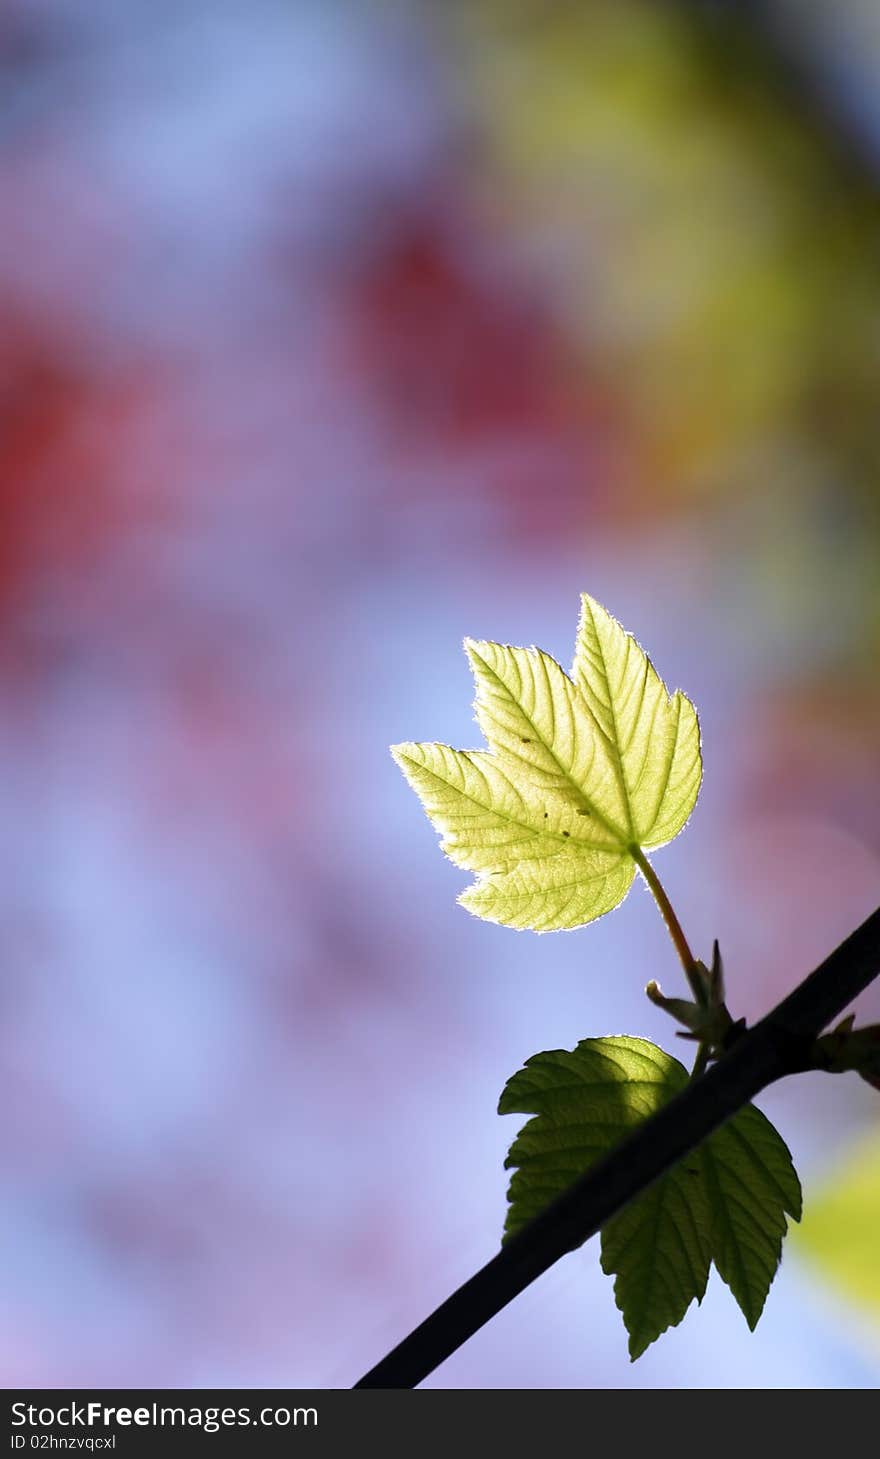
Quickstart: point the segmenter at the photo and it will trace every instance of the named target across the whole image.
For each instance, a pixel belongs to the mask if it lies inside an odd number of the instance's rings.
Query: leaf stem
[[[631,851],[634,859],[646,882],[661,913],[683,967],[689,985],[696,1001],[703,1006],[706,1002],[706,988],[686,937],[666,892],[656,872],[639,846],[632,846]]]

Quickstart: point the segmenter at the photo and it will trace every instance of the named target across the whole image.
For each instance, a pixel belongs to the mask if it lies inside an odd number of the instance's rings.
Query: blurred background
[[[329,0],[4,0],[0,12],[0,1070],[0,1380],[8,1386],[348,1386],[497,1248],[505,1205],[503,1156],[517,1125],[494,1114],[502,1084],[529,1054],[602,1033],[637,1032],[673,1048],[673,1026],[641,994],[649,976],[676,990],[676,959],[645,889],[590,929],[540,938],[476,922],[454,902],[467,879],[449,864],[386,747],[407,738],[476,745],[463,635],[539,644],[568,664],[582,588],[606,603],[700,708],[705,784],[688,832],[658,856],[658,867],[698,954],[720,938],[735,1014],[763,1013],[880,902],[880,431],[880,15],[864,0],[741,2],[477,0],[439,5]],[[760,1101],[792,1146],[808,1206],[754,1337],[716,1277],[703,1305],[633,1367],[595,1242],[563,1261],[433,1375],[432,1387],[876,1387],[880,1374],[880,1097],[860,1080],[808,1076]],[[880,1018],[880,988],[862,1008]]]

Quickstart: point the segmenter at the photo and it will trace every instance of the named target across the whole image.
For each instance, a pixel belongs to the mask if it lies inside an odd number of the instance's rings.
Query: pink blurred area
[[[402,738],[476,743],[462,635],[539,643],[567,662],[582,588],[605,601],[701,708],[707,777],[695,821],[663,857],[663,876],[699,949],[719,936],[742,1013],[758,1014],[878,902],[880,774],[865,733],[834,729],[835,694],[797,679],[803,640],[796,616],[764,619],[749,540],[732,560],[726,507],[674,510],[632,485],[632,418],[622,384],[586,367],[560,309],[557,277],[488,201],[479,176],[493,166],[457,74],[455,47],[419,7],[354,7],[337,3],[21,4],[0,15],[0,521],[0,783],[3,789],[0,992],[0,1211],[4,1256],[0,1378],[7,1386],[347,1386],[498,1247],[510,1129],[494,1112],[503,1081],[530,1053],[603,1032],[639,1032],[671,1045],[670,1030],[640,992],[648,976],[673,986],[676,966],[644,892],[589,930],[543,939],[477,923],[454,904],[463,879],[445,862],[386,749]],[[558,1267],[434,1376],[435,1386],[870,1386],[878,1368],[788,1261],[754,1339],[721,1290],[633,1369],[610,1291],[590,1247]],[[809,1181],[838,1129],[877,1119],[870,1092],[843,1087],[768,1098]]]

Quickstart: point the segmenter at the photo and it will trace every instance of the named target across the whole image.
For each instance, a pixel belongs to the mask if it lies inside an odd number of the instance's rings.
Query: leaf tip
[[[401,742],[389,746],[389,752],[392,758],[406,777],[410,779],[411,772],[418,763],[418,745],[414,742]]]
[[[476,672],[481,668],[489,667],[492,655],[491,651],[498,646],[487,640],[480,640],[465,636],[463,640],[463,647],[472,669]]]
[[[617,620],[593,595],[583,590],[580,595],[581,605],[581,623],[584,624],[588,619],[594,623],[598,622],[606,622],[623,629]]]
[[[470,914],[479,920],[492,920],[480,906],[480,896],[485,884],[478,879],[460,892],[456,899],[457,904],[461,906]]]
[[[747,1310],[741,1306],[745,1320],[750,1332],[755,1331],[763,1311],[764,1304],[762,1303],[761,1308],[755,1313]]]

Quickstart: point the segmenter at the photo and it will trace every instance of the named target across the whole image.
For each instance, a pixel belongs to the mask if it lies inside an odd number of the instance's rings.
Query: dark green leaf
[[[619,1037],[582,1041],[573,1052],[557,1051],[537,1055],[506,1085],[498,1111],[535,1113],[513,1144],[505,1164],[515,1168],[510,1184],[506,1235],[510,1235],[568,1187],[579,1176],[684,1086],[688,1076],[680,1063],[646,1040]],[[629,1353],[636,1359],[661,1332],[681,1321],[692,1299],[702,1300],[710,1269],[710,1215],[696,1157],[677,1165],[609,1223],[602,1231],[602,1269],[615,1277],[615,1297],[630,1336]]]
[[[703,1178],[712,1213],[712,1253],[716,1268],[736,1298],[751,1329],[756,1326],[781,1257],[782,1240],[787,1231],[786,1212],[799,1221],[801,1214],[801,1187],[786,1145],[771,1123],[752,1105],[743,1109],[700,1148]]]
[[[702,1300],[712,1259],[754,1328],[779,1262],[786,1212],[800,1219],[800,1188],[787,1147],[760,1111],[749,1105],[694,1153],[675,1166],[605,1225],[601,1234],[603,1271],[615,1277],[615,1296],[629,1334],[629,1352],[634,1359],[668,1327],[679,1324],[692,1300]],[[572,1051],[551,1051],[536,1055],[506,1084],[498,1112],[532,1114],[511,1146],[505,1165],[512,1169],[505,1237],[521,1228],[687,1084],[688,1074],[678,1061],[648,1041],[626,1036],[584,1040]]]

